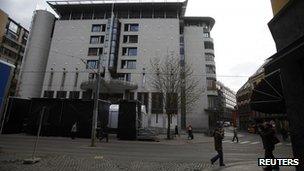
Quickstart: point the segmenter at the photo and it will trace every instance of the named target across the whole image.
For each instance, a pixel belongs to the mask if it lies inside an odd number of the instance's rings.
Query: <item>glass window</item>
[[[80,12],[74,11],[76,12],[72,12],[71,19],[73,20],[77,20],[81,19],[81,12]]]
[[[101,30],[101,25],[92,25],[92,27],[91,31],[94,32],[100,32]]]
[[[209,41],[205,42],[204,43],[205,49],[214,49],[213,42],[207,42]]]
[[[137,56],[137,48],[135,47],[124,47],[123,50],[123,55],[126,56]]]
[[[210,37],[210,33],[208,31],[207,33],[203,33],[203,37],[205,38],[209,38]]]
[[[97,56],[98,52],[98,48],[89,48],[88,52],[88,56]]]
[[[205,53],[205,57],[206,61],[214,61],[214,55],[210,53]]]
[[[99,42],[99,36],[91,36],[90,40],[90,44],[98,44]]]
[[[152,106],[151,113],[158,114],[158,113],[162,113],[163,111],[163,95],[160,93],[152,93]]]
[[[206,73],[211,74],[215,74],[215,66],[211,65],[206,65]]]
[[[92,14],[94,14],[90,11],[87,11],[83,12],[82,20],[83,19],[92,19]]]
[[[139,24],[125,24],[124,29],[124,31],[133,31],[134,32],[139,30]]]
[[[9,30],[10,30],[15,33],[17,34],[18,32],[18,25],[11,21],[9,25]]]
[[[123,39],[123,43],[138,43],[138,36],[136,35],[124,35]]]
[[[137,56],[137,48],[129,48],[128,56]]]
[[[121,68],[124,69],[136,69],[136,60],[122,60],[122,63]]]
[[[89,69],[97,69],[98,65],[98,60],[87,60],[87,64],[86,68]]]

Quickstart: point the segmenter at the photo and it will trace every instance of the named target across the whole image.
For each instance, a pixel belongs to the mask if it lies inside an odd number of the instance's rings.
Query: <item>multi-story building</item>
[[[18,75],[19,73],[22,60],[28,36],[28,31],[23,27],[15,21],[8,16],[5,12],[0,9],[0,59],[14,65],[15,67],[10,89],[9,91],[9,95],[15,95],[15,91],[17,82]]]
[[[217,86],[219,99],[221,103],[220,108],[223,108],[219,110],[222,112],[221,116],[223,120],[229,121],[233,121],[233,113],[235,109],[236,105],[236,93],[232,90],[226,86],[222,83],[218,81],[216,82]]]
[[[194,110],[186,115],[186,123],[192,125],[195,130],[208,130],[208,120],[209,114],[207,110],[214,103],[212,97],[217,95],[215,87],[216,76],[214,59],[213,40],[210,36],[210,32],[215,22],[211,17],[186,17],[185,13],[187,1],[174,0],[166,1],[157,0],[149,1],[112,1],[48,1],[49,5],[55,10],[60,17],[56,19],[54,15],[46,11],[36,10],[33,20],[30,39],[25,58],[19,92],[22,97],[76,98],[92,98],[94,90],[99,57],[102,61],[101,78],[101,91],[100,98],[110,100],[114,103],[118,100],[123,98],[136,99],[142,102],[151,116],[150,121],[150,127],[166,127],[166,117],[163,113],[160,94],[151,86],[151,79],[152,75],[150,62],[157,58],[161,60],[169,56],[175,56],[191,65],[195,75],[200,81],[199,86],[203,91],[199,100],[195,105]],[[180,111],[172,120],[172,127],[180,123]],[[210,88],[207,84],[214,84],[214,89]]]

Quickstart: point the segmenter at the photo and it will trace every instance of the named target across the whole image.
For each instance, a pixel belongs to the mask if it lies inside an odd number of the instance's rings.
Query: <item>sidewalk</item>
[[[182,134],[176,137],[173,134],[173,139],[171,140],[166,139],[167,135],[165,134],[159,134],[157,137],[158,143],[169,145],[181,145],[188,144],[205,143],[212,143],[213,141],[213,137],[206,136],[205,134],[201,133],[194,133],[194,139],[190,140],[187,139],[188,135],[186,134]]]
[[[252,161],[248,162],[243,162],[227,164],[226,165],[225,167],[219,167],[219,166],[216,168],[208,169],[206,170],[213,171],[262,171],[264,170],[263,167],[257,165],[257,161]],[[280,167],[280,170],[283,171],[295,171],[295,167]]]

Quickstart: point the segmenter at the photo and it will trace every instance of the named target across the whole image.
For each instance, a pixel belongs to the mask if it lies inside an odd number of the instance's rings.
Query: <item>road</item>
[[[0,140],[1,153],[0,154],[0,170],[101,170],[180,170],[222,170],[237,165],[246,165],[246,163],[253,165],[257,162],[257,158],[263,157],[264,152],[262,146],[260,138],[256,135],[248,134],[241,135],[239,143],[232,143],[231,138],[231,134],[228,132],[225,139],[223,140],[224,156],[227,167],[220,168],[217,162],[215,166],[210,164],[210,158],[216,154],[213,147],[213,139],[200,134],[195,134],[195,140],[187,140],[185,134],[173,140],[166,140],[161,138],[159,142],[127,141],[120,141],[111,136],[110,143],[102,142],[98,142],[96,147],[89,147],[90,139],[79,139],[73,140],[63,137],[41,137],[38,147],[37,154],[42,160],[34,165],[26,165],[22,164],[22,160],[31,156],[35,137],[26,135],[1,135]],[[275,156],[283,158],[291,158],[292,155],[290,143],[281,143],[276,146]]]

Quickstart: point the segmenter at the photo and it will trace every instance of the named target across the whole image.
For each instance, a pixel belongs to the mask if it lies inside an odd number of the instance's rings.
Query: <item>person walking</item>
[[[273,152],[275,148],[275,144],[279,143],[279,139],[276,137],[275,132],[275,128],[272,127],[274,126],[270,123],[265,122],[265,123],[262,124],[264,125],[260,125],[259,130],[260,135],[262,139],[263,147],[265,151],[265,158],[268,159],[273,159],[275,158],[273,154]],[[264,168],[266,170],[279,169],[279,166],[268,166]]]
[[[238,136],[237,129],[238,128],[234,127],[233,132],[234,135],[232,141],[233,143],[236,138],[238,144],[239,141]]]
[[[75,139],[77,132],[77,123],[75,122],[72,127],[71,130],[71,139]]]
[[[175,137],[177,137],[179,135],[178,130],[178,126],[176,124],[175,129]]]
[[[106,142],[108,142],[109,138],[108,133],[108,128],[106,125],[106,127],[101,129],[100,133],[101,135],[99,137],[99,141],[100,141],[105,138],[106,138]]]
[[[217,127],[219,128],[216,128],[213,135],[214,137],[214,144],[215,150],[216,150],[218,154],[211,159],[211,163],[212,165],[219,159],[220,166],[225,166],[223,159],[223,154],[222,141],[224,137],[224,131],[221,127]]]
[[[192,139],[190,140],[194,139],[193,132],[192,131],[192,127],[190,124],[187,128],[188,134],[188,139]]]

